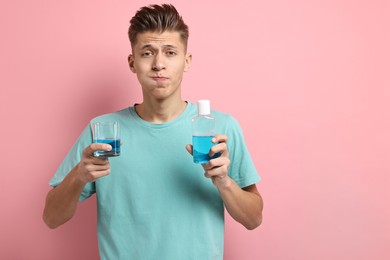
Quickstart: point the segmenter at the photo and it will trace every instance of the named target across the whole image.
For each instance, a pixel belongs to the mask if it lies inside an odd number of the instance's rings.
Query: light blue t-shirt
[[[150,123],[140,118],[133,107],[127,108],[117,112],[100,116],[90,121],[119,121],[121,128],[121,156],[110,158],[111,174],[86,185],[80,197],[80,202],[96,193],[98,213],[98,240],[101,259],[172,260],[210,260],[223,259],[224,228],[224,205],[217,189],[205,175],[201,165],[193,163],[193,158],[185,149],[186,144],[192,144],[191,118],[197,113],[197,106],[189,103],[184,112],[174,120],[161,124]],[[216,111],[211,111],[217,122],[217,133],[228,135],[228,148],[231,162],[228,175],[241,187],[246,187],[260,180],[246,147],[241,130],[236,120],[230,116]],[[91,126],[87,126],[62,163],[50,183],[53,187],[57,186],[76,164],[80,161],[83,149],[92,143]]]

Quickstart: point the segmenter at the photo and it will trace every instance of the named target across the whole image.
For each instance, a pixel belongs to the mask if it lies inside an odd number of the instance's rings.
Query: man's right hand
[[[44,222],[51,228],[56,228],[72,218],[76,210],[79,199],[84,187],[88,182],[92,182],[101,177],[108,175],[110,172],[110,165],[107,158],[97,158],[93,156],[94,152],[98,150],[106,150],[108,151],[112,149],[111,145],[99,143],[93,143],[85,148],[82,153],[82,157],[79,163],[66,175],[64,179],[59,185],[48,192],[43,215]]]
[[[78,177],[83,183],[93,182],[99,178],[106,176],[110,173],[110,166],[108,158],[97,158],[93,155],[95,151],[100,150],[104,150],[109,151],[113,148],[107,144],[97,143],[93,143],[85,148],[82,153],[82,157],[77,167]]]

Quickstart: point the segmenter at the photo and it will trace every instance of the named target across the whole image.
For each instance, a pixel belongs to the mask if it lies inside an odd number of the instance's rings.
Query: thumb
[[[192,155],[193,155],[193,148],[191,144],[187,144],[186,146],[186,150]]]
[[[83,154],[86,156],[93,156],[94,152],[98,150],[105,150],[110,151],[112,149],[111,145],[100,143],[93,143],[87,147],[83,150]]]

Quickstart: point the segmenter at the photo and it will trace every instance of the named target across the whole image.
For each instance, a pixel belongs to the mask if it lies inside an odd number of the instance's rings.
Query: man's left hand
[[[221,134],[213,136],[212,143],[216,143],[216,145],[212,146],[210,150],[209,156],[212,157],[216,154],[220,152],[220,157],[212,159],[207,163],[202,165],[205,171],[205,177],[210,178],[215,186],[221,188],[229,185],[231,180],[228,176],[228,170],[230,163],[229,154],[227,146],[227,142],[228,136]],[[193,153],[193,147],[189,143],[186,147],[187,151],[191,154]]]

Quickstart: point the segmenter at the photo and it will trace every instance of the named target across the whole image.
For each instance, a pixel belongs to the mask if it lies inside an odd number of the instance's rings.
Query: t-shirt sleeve
[[[92,136],[90,126],[87,126],[79,137],[66,156],[53,177],[48,184],[54,188],[60,184],[68,173],[80,162],[82,154],[83,149],[90,145],[92,141]],[[87,183],[84,188],[80,196],[79,201],[83,201],[91,196],[95,193],[95,182],[91,183]]]
[[[230,163],[228,175],[242,188],[256,183],[260,181],[261,179],[258,173],[247,148],[245,142],[241,127],[237,121],[233,117],[229,116],[226,123],[226,135],[229,137],[227,142],[230,160]]]

